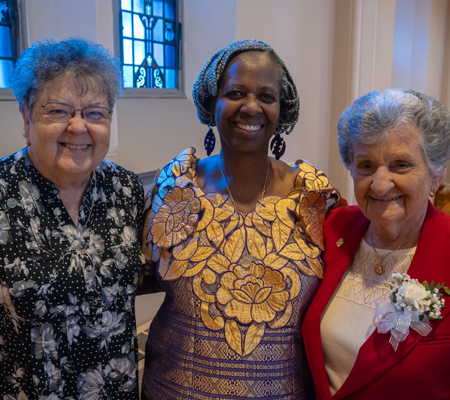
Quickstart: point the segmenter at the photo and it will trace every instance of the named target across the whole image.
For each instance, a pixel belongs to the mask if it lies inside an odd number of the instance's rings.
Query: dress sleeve
[[[299,160],[295,163],[299,169],[299,173],[296,179],[295,187],[299,194],[299,212],[300,224],[304,227],[307,238],[316,245],[323,251],[324,247],[323,229],[327,213],[334,208],[340,198],[339,193],[334,186],[330,184],[326,175],[321,171],[317,169],[307,162],[302,160]]]

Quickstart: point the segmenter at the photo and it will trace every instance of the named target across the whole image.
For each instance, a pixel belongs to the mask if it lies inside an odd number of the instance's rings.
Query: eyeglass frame
[[[101,123],[100,120],[92,121],[88,118],[87,119],[84,110],[91,108],[97,108],[104,109],[108,111],[108,117],[101,117],[108,119],[113,112],[113,111],[106,107],[100,106],[94,106],[90,105],[81,109],[78,109],[66,103],[54,102],[49,102],[43,105],[36,104],[32,104],[32,106],[36,106],[44,108],[44,114],[50,121],[57,122],[67,122],[74,117],[77,111],[81,111],[81,116],[86,122],[95,124],[97,123]],[[70,107],[72,111],[68,116],[70,116],[66,119],[58,120],[52,119],[52,117],[47,113],[45,107],[50,104],[57,104]]]

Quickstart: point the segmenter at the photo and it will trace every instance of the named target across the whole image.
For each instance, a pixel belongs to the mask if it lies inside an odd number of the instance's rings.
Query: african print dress
[[[142,185],[134,174],[106,160],[97,167],[82,201],[78,228],[74,225],[59,196],[59,189],[39,173],[31,163],[26,149],[0,160],[0,397],[5,400],[20,399],[138,399],[137,361],[136,356],[137,344],[134,305],[137,282],[145,261],[141,251],[143,223],[142,213],[144,204]]]
[[[205,195],[197,185],[197,160],[194,148],[189,148],[160,170],[147,205],[147,217],[144,238],[147,234],[148,257],[156,262],[157,269],[146,273],[156,273],[159,285],[166,293],[165,299],[151,326],[146,348],[146,357],[142,399],[238,399],[259,398],[293,400],[306,398],[305,385],[311,384],[306,359],[303,355],[300,325],[304,312],[317,288],[322,275],[321,252],[323,248],[322,229],[326,213],[338,201],[338,196],[325,175],[306,162],[297,161],[298,174],[288,197],[268,196],[255,206],[256,211],[245,214],[236,212],[229,196],[217,193]],[[257,259],[249,265],[243,262],[250,250]]]

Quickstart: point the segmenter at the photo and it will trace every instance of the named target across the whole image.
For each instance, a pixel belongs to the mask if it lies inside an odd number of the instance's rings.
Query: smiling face
[[[215,120],[220,134],[222,148],[241,152],[262,151],[267,152],[269,140],[275,132],[280,112],[280,69],[276,62],[265,52],[245,52],[237,56],[229,63],[222,77],[218,96],[213,103]]]
[[[423,221],[427,208],[427,202],[430,190],[437,191],[441,177],[436,178],[431,175],[426,159],[420,144],[420,133],[416,128],[400,127],[389,133],[389,137],[383,141],[372,144],[356,143],[354,147],[354,159],[351,168],[356,199],[358,204],[365,216],[381,229],[394,226],[395,230],[412,231],[419,229]]]
[[[79,181],[84,182],[89,179],[91,173],[101,162],[106,155],[109,147],[110,135],[110,118],[94,124],[86,122],[81,115],[81,111],[76,111],[74,117],[65,122],[55,122],[48,119],[42,107],[34,106],[29,112],[29,118],[25,110],[22,111],[25,127],[25,138],[32,143],[27,150],[33,164],[42,175],[56,184],[59,188],[72,181],[75,185]],[[83,94],[81,86],[73,79],[67,79],[63,77],[46,85],[43,91],[37,94],[35,105],[44,105],[49,102],[57,102],[70,105],[76,109],[82,109],[91,105],[108,107],[108,102],[106,96],[99,93],[94,83],[90,81],[87,92]]]

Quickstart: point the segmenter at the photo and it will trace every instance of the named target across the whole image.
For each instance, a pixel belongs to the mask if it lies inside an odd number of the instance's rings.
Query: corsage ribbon
[[[428,318],[424,315],[421,321],[419,311],[411,311],[407,309],[403,309],[399,310],[392,302],[388,301],[377,306],[374,321],[379,333],[386,333],[391,332],[391,336],[389,342],[396,351],[400,342],[405,340],[409,333],[409,328],[413,329],[423,336],[427,336],[431,332],[432,328],[430,326]]]

